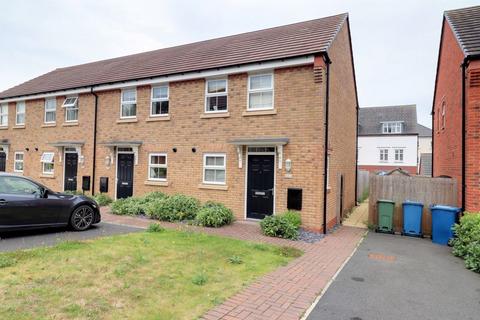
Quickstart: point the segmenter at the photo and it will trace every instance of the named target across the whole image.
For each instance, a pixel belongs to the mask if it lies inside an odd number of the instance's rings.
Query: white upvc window
[[[163,153],[151,153],[153,154],[149,154],[149,174],[148,178],[149,180],[158,181],[166,181],[167,179],[167,155]]]
[[[14,172],[23,173],[24,169],[24,153],[22,152],[15,152],[14,157]]]
[[[388,162],[388,156],[389,150],[387,149],[381,149],[379,150],[380,154],[380,161],[383,162]]]
[[[168,116],[169,112],[169,86],[167,85],[152,87],[151,94],[151,105],[150,116],[154,117],[157,116]]]
[[[207,80],[206,83],[205,106],[205,112],[208,113],[228,112],[228,81],[225,79],[215,79],[213,80]]]
[[[123,89],[121,93],[121,105],[120,118],[124,119],[125,118],[136,118],[137,96],[136,88],[132,88],[134,89]]]
[[[203,179],[203,183],[208,184],[219,184],[224,185],[226,181],[226,154],[220,154],[214,153],[216,154],[204,154],[204,162]]]
[[[24,100],[16,103],[16,125],[25,125],[25,120],[26,116],[25,113],[26,109]]]
[[[56,121],[56,98],[47,98],[49,99],[45,99],[45,108],[44,119],[44,123],[55,123]]]
[[[402,133],[402,122],[400,121],[391,121],[389,122],[383,122],[382,125],[382,132],[385,134],[389,134]]]
[[[62,107],[65,108],[65,122],[77,122],[78,120],[78,110],[79,112],[78,103],[78,97],[67,97],[64,102]]]
[[[44,152],[41,157],[42,169],[43,174],[53,174],[54,172],[54,153],[52,152]]]
[[[395,161],[398,162],[403,162],[404,160],[404,150],[402,149],[395,149]]]
[[[274,108],[274,84],[273,73],[268,74],[250,75],[248,79],[248,110],[266,110]]]
[[[8,126],[8,103],[6,103],[0,105],[0,127],[4,127]]]

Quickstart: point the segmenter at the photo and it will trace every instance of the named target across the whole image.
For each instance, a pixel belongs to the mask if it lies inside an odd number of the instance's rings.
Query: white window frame
[[[9,110],[8,103],[2,103],[4,104],[0,104],[0,127],[8,127],[8,112]],[[6,122],[4,123],[1,122],[1,119],[4,117],[6,117]],[[6,110],[5,112],[3,111],[4,109]]]
[[[79,112],[78,101],[78,97],[74,96],[69,96],[71,97],[66,97],[66,98],[62,106],[62,108],[65,108],[65,122],[70,123],[78,122]],[[72,120],[68,120],[68,111],[75,110],[77,111],[77,115],[76,119]],[[73,98],[73,102],[67,103],[68,99],[69,100]]]
[[[205,82],[205,105],[204,112],[207,113],[224,113],[228,112],[228,78],[217,78],[215,79],[207,79]],[[227,106],[226,110],[219,110],[209,111],[208,108],[208,98],[211,97],[218,97],[221,96],[226,96],[227,100]],[[225,86],[225,92],[217,93],[210,93],[208,92],[208,88],[209,82],[213,82],[214,81],[225,81],[226,85]]]
[[[52,124],[56,123],[56,113],[57,105],[56,107],[57,102],[55,97],[53,98],[46,98],[44,104],[44,123],[47,124]],[[53,121],[47,121],[47,113],[54,113],[55,115],[55,120]],[[53,101],[56,103],[54,104],[55,108],[51,110],[49,110],[47,109],[48,101]]]
[[[403,132],[403,127],[402,129],[403,121],[388,121],[386,122],[382,122],[382,133],[385,134],[398,134]],[[389,132],[388,131],[389,129],[393,131]]]
[[[164,117],[169,116],[170,112],[170,102],[169,104],[169,108],[168,113],[164,114],[160,113],[161,114],[153,114],[153,103],[155,102],[159,102],[168,101],[169,103],[169,86],[170,85],[167,84],[163,85],[153,86],[151,89],[151,93],[150,112],[150,117]],[[154,98],[153,93],[154,93],[154,89],[163,88],[161,87],[166,87],[167,89],[167,97],[165,98]]]
[[[134,88],[125,88],[121,90],[120,109],[120,119],[136,119],[137,117],[137,98],[138,100],[137,93],[137,89],[136,87]],[[123,105],[127,105],[128,104],[135,104],[135,115],[133,116],[122,116],[123,112]],[[135,100],[133,101],[124,101],[123,98],[123,93],[127,91],[131,91],[135,92]]]
[[[168,177],[168,157],[166,153],[150,153],[148,156],[148,175],[147,179],[150,181],[167,181]],[[151,170],[151,168],[164,168],[167,170],[166,174],[166,178],[153,178],[150,176]],[[153,156],[164,156],[165,158],[165,164],[152,164],[151,160]]]
[[[224,185],[226,185],[227,175],[226,165],[227,161],[226,154],[224,153],[207,153],[203,155],[203,184]],[[224,170],[225,174],[225,181],[221,182],[213,181],[206,181],[205,178],[206,174],[205,174],[207,169],[218,170]],[[223,166],[211,165],[207,165],[207,158],[209,157],[223,157],[224,161],[224,165]]]
[[[248,78],[247,89],[247,111],[256,111],[269,110],[273,110],[275,106],[274,99],[274,71],[267,73],[249,74]],[[250,108],[250,94],[252,93],[265,92],[269,92],[271,91],[272,93],[272,106],[268,108]],[[271,76],[272,81],[271,82],[271,87],[267,88],[256,89],[252,89],[250,88],[251,84],[251,79],[252,77],[261,76],[265,76],[267,75]]]
[[[403,163],[404,161],[404,149],[398,148],[394,150],[394,158],[395,162],[398,162]],[[400,158],[401,155],[401,160]]]
[[[54,153],[52,152],[44,152],[41,157],[42,169],[42,173],[46,175],[53,175],[54,173],[55,168],[54,161]],[[52,171],[45,171],[45,164],[52,164],[53,166]],[[51,161],[46,161],[44,158],[48,156],[46,155],[50,156],[51,154]]]
[[[382,162],[388,162],[389,160],[389,149],[385,148],[380,148],[379,151],[379,161]],[[382,158],[383,155],[383,160]]]
[[[16,109],[15,124],[18,126],[24,126],[26,121],[26,105],[25,101],[20,101],[16,103]],[[18,116],[23,114],[24,119],[22,123],[18,122]],[[23,112],[19,112],[19,106],[22,106],[23,104]]]
[[[23,173],[24,171],[24,152],[15,152],[14,155],[14,164],[13,171],[17,173]],[[18,163],[22,163],[22,170],[17,170],[16,165]],[[22,160],[17,160],[17,155],[22,155]]]

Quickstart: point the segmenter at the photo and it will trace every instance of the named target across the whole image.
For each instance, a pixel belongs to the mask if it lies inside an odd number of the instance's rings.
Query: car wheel
[[[70,220],[70,224],[73,229],[77,231],[83,231],[87,229],[93,224],[94,218],[94,212],[93,208],[87,205],[82,205],[74,210],[71,216]]]

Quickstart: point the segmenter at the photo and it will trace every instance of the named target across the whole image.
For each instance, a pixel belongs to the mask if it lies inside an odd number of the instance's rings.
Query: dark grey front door
[[[117,181],[117,199],[125,198],[133,196],[133,190],[134,158],[134,154],[127,154],[119,153],[118,156]]]
[[[6,153],[2,152],[0,152],[0,172],[5,172],[6,170]]]
[[[265,217],[273,214],[274,200],[274,172],[275,168],[274,157],[273,155],[260,155],[250,154],[248,157],[247,191],[247,218],[262,219]]]
[[[76,153],[66,153],[65,156],[65,169],[64,186],[64,190],[67,191],[76,191],[77,189],[77,180],[78,158],[78,154]]]

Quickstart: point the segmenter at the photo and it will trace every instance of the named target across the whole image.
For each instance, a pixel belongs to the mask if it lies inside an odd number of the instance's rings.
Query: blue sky
[[[443,10],[480,4],[480,0],[409,0],[397,1],[325,0],[265,1],[260,0],[186,1],[156,1],[84,0],[80,1],[68,0],[19,1],[4,1],[0,13],[0,38],[2,42],[0,53],[0,91],[57,68],[196,41],[323,17],[349,11],[360,106],[369,106],[404,104],[417,104],[419,122],[431,126],[430,114]]]

